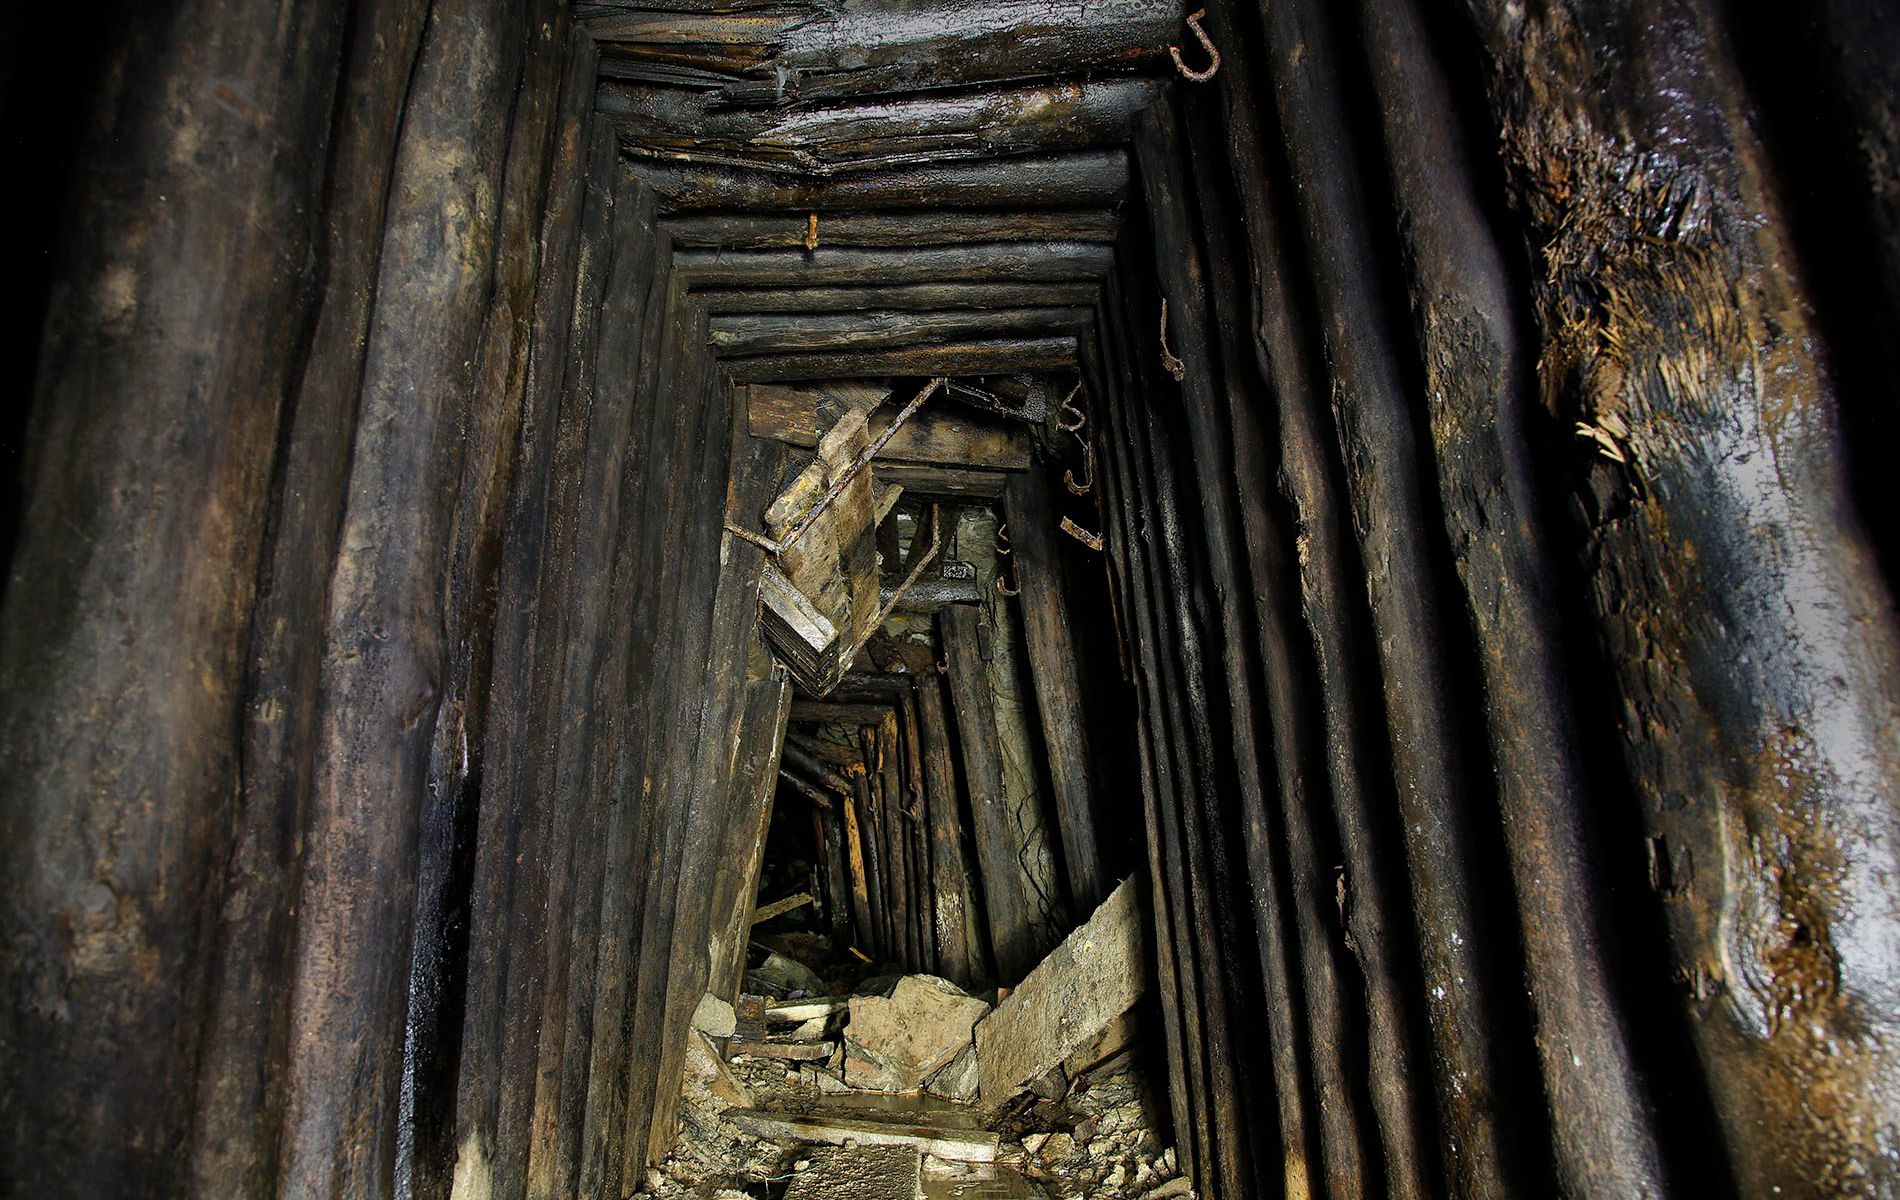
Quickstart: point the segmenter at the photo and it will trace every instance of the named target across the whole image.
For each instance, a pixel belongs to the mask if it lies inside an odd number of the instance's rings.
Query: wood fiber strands
[[[1796,262],[1787,210],[1769,181],[1776,167],[1750,119],[1723,12],[1690,3],[1638,4],[1632,17],[1680,29],[1668,53],[1610,15],[1567,3],[1520,26],[1492,3],[1472,10],[1510,190],[1542,255],[1533,308],[1551,416],[1602,433],[1573,444],[1572,467],[1596,500],[1580,582],[1606,648],[1628,775],[1641,806],[1644,869],[1665,903],[1683,1012],[1701,1058],[1727,1156],[1744,1191],[1796,1191],[1847,1178],[1874,1194],[1900,1185],[1890,1147],[1900,1128],[1895,1076],[1895,928],[1886,915],[1900,910],[1900,743],[1895,742],[1900,633],[1893,618],[1892,575],[1840,500],[1850,492],[1841,395],[1824,359],[1823,320]],[[1587,111],[1557,107],[1544,97],[1589,76],[1594,101]],[[1564,60],[1551,76],[1529,67],[1550,52]],[[1817,1093],[1841,1098],[1829,1116],[1810,1103]]]

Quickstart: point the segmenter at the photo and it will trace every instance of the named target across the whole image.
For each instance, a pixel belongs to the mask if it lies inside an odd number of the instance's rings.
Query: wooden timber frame
[[[1158,1081],[1181,1164],[1203,1198],[1900,1195],[1900,625],[1894,613],[1899,511],[1880,482],[1900,430],[1899,22],[1874,0],[1785,9],[1691,0],[1207,0],[1208,61],[1177,4],[1154,0],[890,3],[382,0],[273,7],[191,0],[130,7],[78,38],[44,5],[6,16],[5,99],[28,191],[17,276],[40,318],[14,325],[0,612],[0,1193],[51,1197],[626,1197],[673,1142],[688,1019],[704,992],[737,993],[773,807],[809,806],[839,935],[909,968],[1007,982],[1036,959],[1006,829],[981,817],[999,782],[975,609],[963,591],[932,600],[945,666],[902,655],[820,703],[797,697],[755,632],[760,550],[741,541],[818,436],[815,415],[747,394],[845,381],[1026,376],[1081,386],[1078,432],[941,406],[881,469],[917,497],[1000,509],[1014,528],[1019,626],[1065,901],[1082,910],[1135,864],[1150,878]],[[784,753],[819,724],[849,730],[851,766]]]

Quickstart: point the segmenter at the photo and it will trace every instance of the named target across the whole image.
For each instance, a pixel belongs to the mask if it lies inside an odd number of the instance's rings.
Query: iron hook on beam
[[[1186,65],[1179,46],[1169,45],[1170,54],[1179,72],[1184,78],[1197,83],[1210,81],[1218,71],[1222,62],[1221,54],[1201,24],[1207,13],[1204,7],[1187,17],[1187,25],[1209,56],[1209,65],[1203,70],[1195,70]]]

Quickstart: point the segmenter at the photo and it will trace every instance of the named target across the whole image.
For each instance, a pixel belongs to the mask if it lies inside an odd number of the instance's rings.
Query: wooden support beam
[[[1037,961],[1035,916],[1019,857],[1019,847],[1006,808],[1004,773],[987,667],[979,647],[978,613],[974,608],[958,606],[944,609],[938,619],[962,753],[983,890],[990,926],[993,953],[1003,982],[1014,982],[1024,977]]]
[[[647,159],[631,161],[633,174],[653,190],[663,211],[673,212],[720,209],[818,211],[822,214],[895,208],[966,209],[1028,208],[1116,204],[1131,194],[1132,170],[1127,153],[1119,148],[981,161],[935,164],[824,179],[742,168]]]
[[[864,285],[955,282],[1070,282],[1100,280],[1113,262],[1113,248],[1095,242],[998,242],[895,250],[822,245],[816,250],[676,250],[672,264],[678,277],[688,288],[727,287],[780,287],[855,284]]]
[[[609,80],[600,85],[595,104],[629,154],[658,159],[765,169],[823,177],[931,163],[1086,149],[1125,142],[1132,119],[1153,104],[1163,85],[1138,76],[1114,77],[953,94],[935,93],[814,108],[742,109],[724,105],[714,93]]]
[[[1008,477],[1006,472],[894,463],[888,465],[880,464],[877,469],[880,479],[903,486],[907,494],[916,497],[936,497],[962,499],[992,500],[1001,496]]]
[[[916,694],[919,735],[923,745],[926,833],[929,844],[932,925],[939,974],[965,986],[974,983],[975,966],[969,952],[969,929],[973,899],[964,869],[963,834],[949,722],[942,684],[936,673],[919,678]]]
[[[892,310],[826,314],[796,312],[722,315],[711,319],[709,345],[720,354],[753,355],[793,351],[820,352],[901,347],[952,340],[1018,338],[1074,333],[1092,320],[1093,308],[1079,306],[1058,308],[1014,308],[983,310],[917,311]]]
[[[932,310],[1061,307],[1098,304],[1101,286],[1093,280],[1061,282],[1023,283],[966,282],[749,288],[741,287],[696,290],[695,297],[711,314],[786,312],[811,313],[880,310],[928,311]]]
[[[793,701],[790,712],[790,720],[795,723],[817,723],[855,726],[877,724],[888,710],[888,704],[836,703],[798,698]]]
[[[605,0],[580,6],[576,15],[600,46],[604,76],[703,88],[724,104],[772,104],[939,89],[1136,67],[1152,63],[1165,66],[1168,45],[1180,36],[1180,8],[1170,0],[986,0],[973,4],[951,0],[927,0],[897,8],[867,0],[833,0],[723,12],[687,2],[673,7]]]
[[[1032,370],[1064,370],[1075,365],[1077,341],[1074,335],[1036,338],[986,340],[858,353],[781,354],[729,359],[722,364],[736,382],[745,383],[895,376],[937,376],[970,375]]]
[[[949,466],[967,465],[1002,471],[1024,470],[1029,466],[1030,447],[1028,433],[1019,425],[986,421],[957,406],[919,409],[896,433],[874,461],[880,479],[888,461]],[[817,445],[817,406],[821,398],[816,389],[757,383],[749,388],[748,426],[751,435],[811,449]],[[874,430],[887,427],[900,406],[888,402],[873,412],[868,422]]]
[[[884,211],[836,214],[717,212],[676,216],[661,224],[679,249],[804,249],[814,237],[819,245],[882,248],[954,245],[975,242],[1044,241],[1073,242],[1113,242],[1121,225],[1121,215],[1109,208],[997,211]],[[809,217],[819,216],[815,231]]]
[[[1091,910],[1107,893],[1096,825],[1095,798],[1081,684],[1074,656],[1074,641],[1056,540],[1056,509],[1046,473],[1033,471],[1011,476],[1004,493],[1027,653],[1047,757],[1068,886],[1078,910]]]

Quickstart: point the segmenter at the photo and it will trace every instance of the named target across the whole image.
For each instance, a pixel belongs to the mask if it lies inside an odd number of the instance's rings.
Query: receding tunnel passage
[[[841,1200],[845,1198],[1900,1197],[1900,641],[1886,454],[1900,436],[1900,20],[1874,0],[1779,8],[1696,0],[1087,0],[180,0],[89,15],[27,5],[0,18],[0,67],[20,203],[12,278],[36,315],[8,326],[0,681],[0,1195],[218,1200]]]

